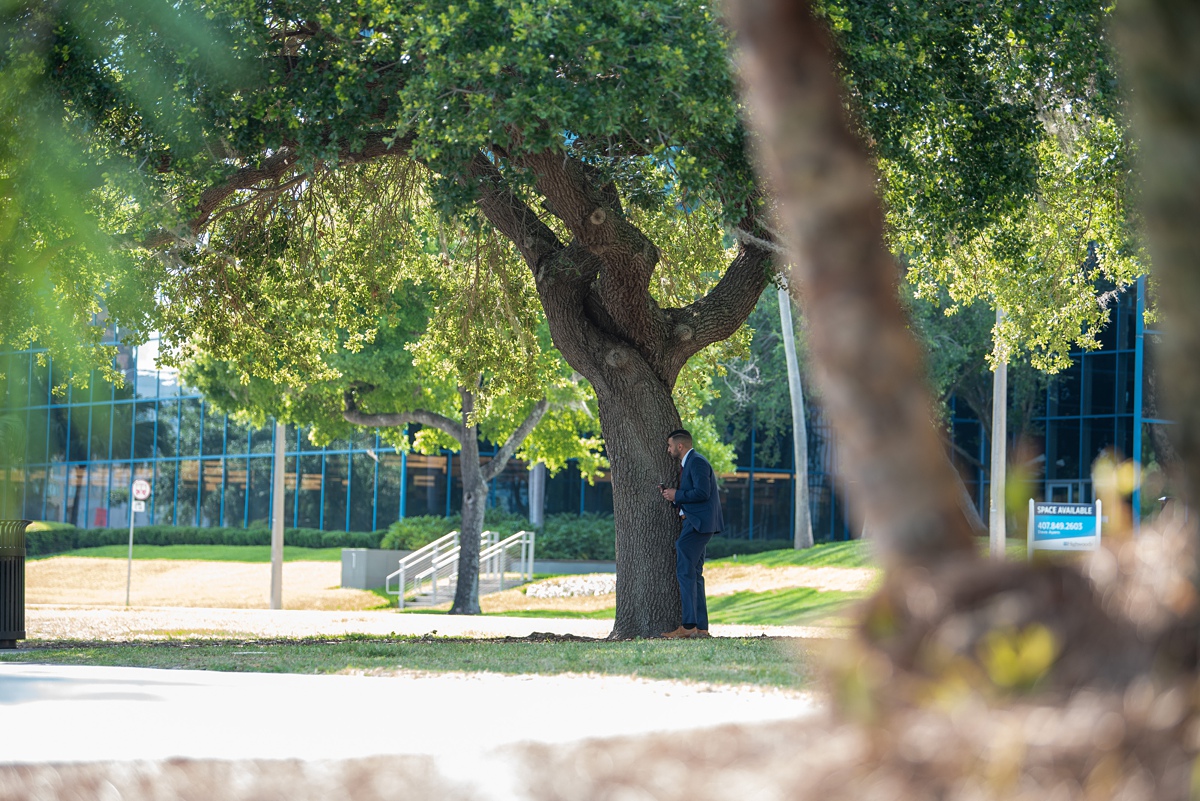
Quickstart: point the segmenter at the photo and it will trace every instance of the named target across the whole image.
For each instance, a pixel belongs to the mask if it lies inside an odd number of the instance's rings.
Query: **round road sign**
[[[151,486],[149,482],[142,479],[138,479],[133,482],[132,489],[132,495],[135,500],[145,500],[149,498],[151,494]]]

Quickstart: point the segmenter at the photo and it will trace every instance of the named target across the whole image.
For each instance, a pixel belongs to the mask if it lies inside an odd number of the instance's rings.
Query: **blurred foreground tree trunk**
[[[838,713],[866,729],[873,745],[842,763],[830,752],[818,771],[829,797],[861,798],[875,776],[889,775],[890,798],[1043,797],[1050,789],[1066,798],[1187,798],[1195,782],[1197,701],[1197,594],[1183,575],[1195,571],[1193,558],[1176,545],[1185,540],[1182,517],[1161,520],[1138,541],[1130,541],[1126,506],[1113,468],[1097,467],[1096,485],[1112,521],[1107,547],[1081,572],[1075,565],[989,562],[979,559],[950,465],[939,444],[919,351],[897,296],[898,268],[887,250],[872,158],[848,119],[830,39],[808,3],[792,0],[729,0],[729,15],[738,36],[739,55],[762,176],[774,195],[793,273],[790,283],[807,318],[813,367],[839,440],[842,475],[858,518],[869,520],[888,570],[882,588],[862,609],[857,637],[829,664]],[[1200,370],[1200,324],[1193,312],[1200,295],[1200,227],[1200,7],[1177,2],[1138,0],[1134,11],[1125,6],[1125,36],[1145,129],[1147,215],[1170,326],[1173,406],[1180,421],[1180,447],[1192,497],[1200,499]],[[963,749],[960,739],[972,731],[994,742],[998,729],[1022,719],[1021,749],[1010,757]],[[1086,708],[1092,722],[1047,729],[1036,722]],[[1030,735],[1043,738],[1032,752],[1026,746]],[[928,733],[940,726],[948,736],[939,741]],[[1111,735],[1100,736],[1103,720],[1112,724]]]
[[[1155,275],[1161,288],[1157,294],[1167,333],[1162,342],[1162,357],[1156,371],[1162,382],[1167,416],[1178,423],[1172,428],[1183,465],[1188,503],[1194,506],[1200,497],[1200,369],[1200,320],[1195,313],[1200,301],[1200,38],[1200,5],[1186,0],[1130,0],[1119,5],[1118,36],[1127,70],[1143,179],[1143,207],[1145,227]]]
[[[809,346],[826,411],[837,433],[844,478],[854,482],[853,509],[870,522],[890,564],[926,564],[949,557],[973,554],[972,530],[959,504],[957,483],[933,423],[932,402],[923,379],[920,348],[912,335],[898,296],[899,271],[882,238],[883,214],[877,195],[877,180],[866,149],[848,126],[826,32],[804,3],[751,0],[731,3],[732,16],[742,38],[741,65],[754,128],[758,128],[760,169],[779,203],[780,221],[794,265],[789,285],[808,322]]]

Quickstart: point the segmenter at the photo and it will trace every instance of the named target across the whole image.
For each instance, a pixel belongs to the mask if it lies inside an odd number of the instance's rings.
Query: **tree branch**
[[[358,407],[354,389],[343,392],[344,408],[343,416],[346,421],[356,425],[375,427],[398,427],[414,423],[440,430],[461,442],[467,437],[466,429],[462,424],[444,416],[427,410],[416,410],[402,413],[382,414],[364,413]]]
[[[477,204],[484,215],[500,232],[514,243],[532,272],[537,285],[541,286],[552,257],[562,251],[564,247],[556,235],[520,197],[509,186],[495,165],[482,153],[477,153],[470,164],[471,175],[478,180],[480,195]]]
[[[260,165],[242,168],[218,185],[210,187],[201,194],[194,218],[187,224],[192,236],[199,234],[210,222],[214,214],[231,195],[242,190],[279,191],[280,187],[262,185],[269,182],[278,182],[294,169],[301,156],[292,148],[284,148],[265,159]],[[355,150],[346,145],[338,151],[338,164],[345,165],[358,163],[390,155],[405,155],[411,147],[412,137],[406,136],[388,143],[389,133],[374,132],[366,135],[363,145]],[[157,249],[186,238],[178,231],[158,231],[140,243],[144,248]]]
[[[493,457],[481,468],[486,482],[500,474],[519,446],[529,435],[541,420],[549,408],[549,401],[544,398],[537,402],[520,425],[509,437]]]
[[[737,255],[717,284],[704,296],[683,308],[668,310],[673,326],[672,336],[673,346],[668,357],[672,380],[690,357],[709,345],[728,338],[739,328],[752,312],[769,280],[772,253],[755,243],[741,241]],[[753,218],[749,218],[739,228],[749,228]]]
[[[599,321],[582,312],[589,295],[589,289],[598,273],[600,260],[576,241],[565,247],[557,236],[507,184],[494,163],[480,152],[471,163],[471,173],[479,182],[479,208],[491,223],[517,246],[532,273],[555,345],[570,364],[593,364],[597,358],[592,351],[599,342],[611,349],[614,338]],[[594,383],[601,377],[593,371],[585,376]]]
[[[667,317],[653,300],[648,291],[650,281],[660,256],[658,249],[638,228],[627,221],[621,213],[619,201],[606,186],[598,185],[589,166],[562,153],[544,151],[521,159],[521,164],[535,170],[537,189],[550,201],[551,209],[567,226],[577,241],[600,260],[600,268],[593,290],[606,311],[622,332],[622,337],[650,352],[659,345],[667,328]]]

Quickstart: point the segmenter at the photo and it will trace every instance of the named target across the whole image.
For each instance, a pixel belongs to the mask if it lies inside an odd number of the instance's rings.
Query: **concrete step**
[[[418,595],[406,595],[405,608],[424,607],[432,607],[452,601],[456,590],[456,581],[441,581],[438,585],[438,592],[436,601],[430,591],[428,581],[425,585],[425,592]],[[498,580],[481,578],[479,582],[479,594],[482,596],[501,591]],[[505,578],[503,589],[508,590],[519,586],[523,583],[518,576],[512,575]]]

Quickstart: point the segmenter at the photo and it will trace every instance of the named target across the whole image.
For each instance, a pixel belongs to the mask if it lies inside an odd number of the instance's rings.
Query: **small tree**
[[[382,219],[358,220],[352,192],[337,205],[324,207],[331,219],[322,226],[319,246],[323,267],[341,280],[367,257],[385,263],[391,275],[403,277],[385,300],[364,292],[356,305],[358,313],[376,316],[377,328],[368,330],[355,318],[356,335],[337,328],[343,305],[310,289],[305,272],[276,272],[270,285],[223,309],[208,309],[209,333],[225,332],[229,340],[197,338],[183,377],[219,405],[263,426],[268,416],[308,428],[313,442],[324,443],[363,427],[380,429],[383,439],[396,447],[434,454],[444,447],[461,453],[463,489],[458,582],[451,613],[478,614],[479,547],[489,483],[517,453],[556,472],[574,457],[586,477],[605,467],[589,387],[556,356],[531,293],[526,275],[507,248],[490,236],[439,226],[428,204],[417,194],[407,198],[406,215],[386,221],[403,229],[405,246],[365,254],[362,225],[383,225]],[[244,342],[256,310],[290,322],[281,348],[271,355],[256,349],[237,357],[226,342]],[[256,247],[278,247],[288,256],[314,245],[305,235],[311,209],[302,202],[291,210],[289,230],[282,243],[258,243]],[[236,221],[215,228],[236,250],[243,230]],[[481,464],[479,450],[481,436],[499,444],[497,454]],[[264,357],[285,380],[261,377]],[[410,441],[408,426],[421,426]],[[365,241],[374,243],[378,228]]]

